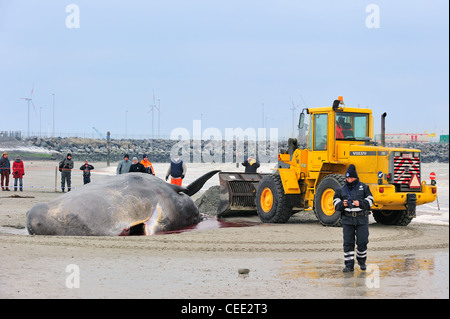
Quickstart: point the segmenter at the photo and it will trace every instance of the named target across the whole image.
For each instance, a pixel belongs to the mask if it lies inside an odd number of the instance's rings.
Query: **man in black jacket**
[[[245,173],[256,173],[258,168],[260,167],[260,163],[254,158],[250,157],[249,158],[245,160],[242,164],[245,168]]]
[[[336,211],[342,211],[342,217],[343,233],[344,245],[343,243],[345,264],[344,272],[350,272],[354,270],[355,248],[355,236],[357,245],[356,254],[356,258],[362,271],[366,269],[367,247],[369,234],[368,223],[368,216],[370,213],[370,209],[373,204],[374,199],[367,185],[359,181],[355,166],[352,163],[348,168],[346,174],[346,184],[337,189],[335,193],[333,202]]]
[[[133,163],[130,167],[129,172],[138,172],[147,173],[147,171],[145,167],[142,163],[138,162],[138,160],[135,156],[133,159]]]
[[[80,168],[83,172],[83,183],[85,184],[90,183],[91,179],[90,181],[91,172],[90,171],[94,169],[94,166],[90,164],[89,164],[87,160],[85,160],[85,162]]]

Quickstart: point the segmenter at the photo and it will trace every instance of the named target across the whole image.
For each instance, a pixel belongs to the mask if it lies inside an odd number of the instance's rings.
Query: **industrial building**
[[[431,138],[436,137],[436,133],[427,134],[429,133],[426,132],[422,133],[398,133],[390,134],[386,133],[385,136],[386,143],[409,143],[413,142],[422,143],[427,143],[431,142]],[[380,136],[382,135],[378,134],[374,137],[376,141],[382,141]]]

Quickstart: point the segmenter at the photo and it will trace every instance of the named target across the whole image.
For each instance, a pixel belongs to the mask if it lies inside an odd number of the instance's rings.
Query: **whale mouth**
[[[159,203],[158,203],[155,208],[151,216],[145,219],[134,222],[128,227],[123,229],[119,236],[149,236],[155,234],[156,228],[162,217],[162,209]]]
[[[120,236],[145,236],[149,235],[149,233],[147,229],[147,222],[149,221],[150,217],[147,219],[133,223],[130,227],[124,228],[119,235]]]

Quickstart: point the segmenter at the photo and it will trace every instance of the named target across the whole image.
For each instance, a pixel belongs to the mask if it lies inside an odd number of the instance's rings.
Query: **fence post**
[[[110,165],[110,142],[111,140],[110,135],[110,131],[107,131],[107,135],[106,137],[107,143],[106,148],[107,146],[107,167],[111,166]]]

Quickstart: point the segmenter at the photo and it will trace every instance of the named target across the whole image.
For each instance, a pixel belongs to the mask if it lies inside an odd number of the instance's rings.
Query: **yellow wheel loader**
[[[306,149],[299,149],[296,139],[288,139],[288,150],[282,150],[278,155],[278,163],[272,174],[252,174],[223,172],[219,174],[220,184],[220,203],[218,209],[218,216],[226,216],[236,211],[256,211],[262,221],[268,223],[285,223],[295,213],[301,210],[313,211],[321,224],[328,226],[340,226],[341,213],[334,210],[333,197],[336,189],[345,183],[344,175],[349,165],[355,164],[360,180],[369,186],[374,198],[374,203],[371,209],[376,222],[389,225],[408,225],[416,215],[416,206],[435,201],[437,194],[436,183],[427,184],[421,173],[420,149],[392,148],[385,146],[385,112],[381,117],[381,146],[374,142],[374,120],[370,109],[346,107],[341,96],[330,107],[310,108],[302,110],[299,120],[299,128],[304,127],[305,113],[309,115],[309,129]]]

